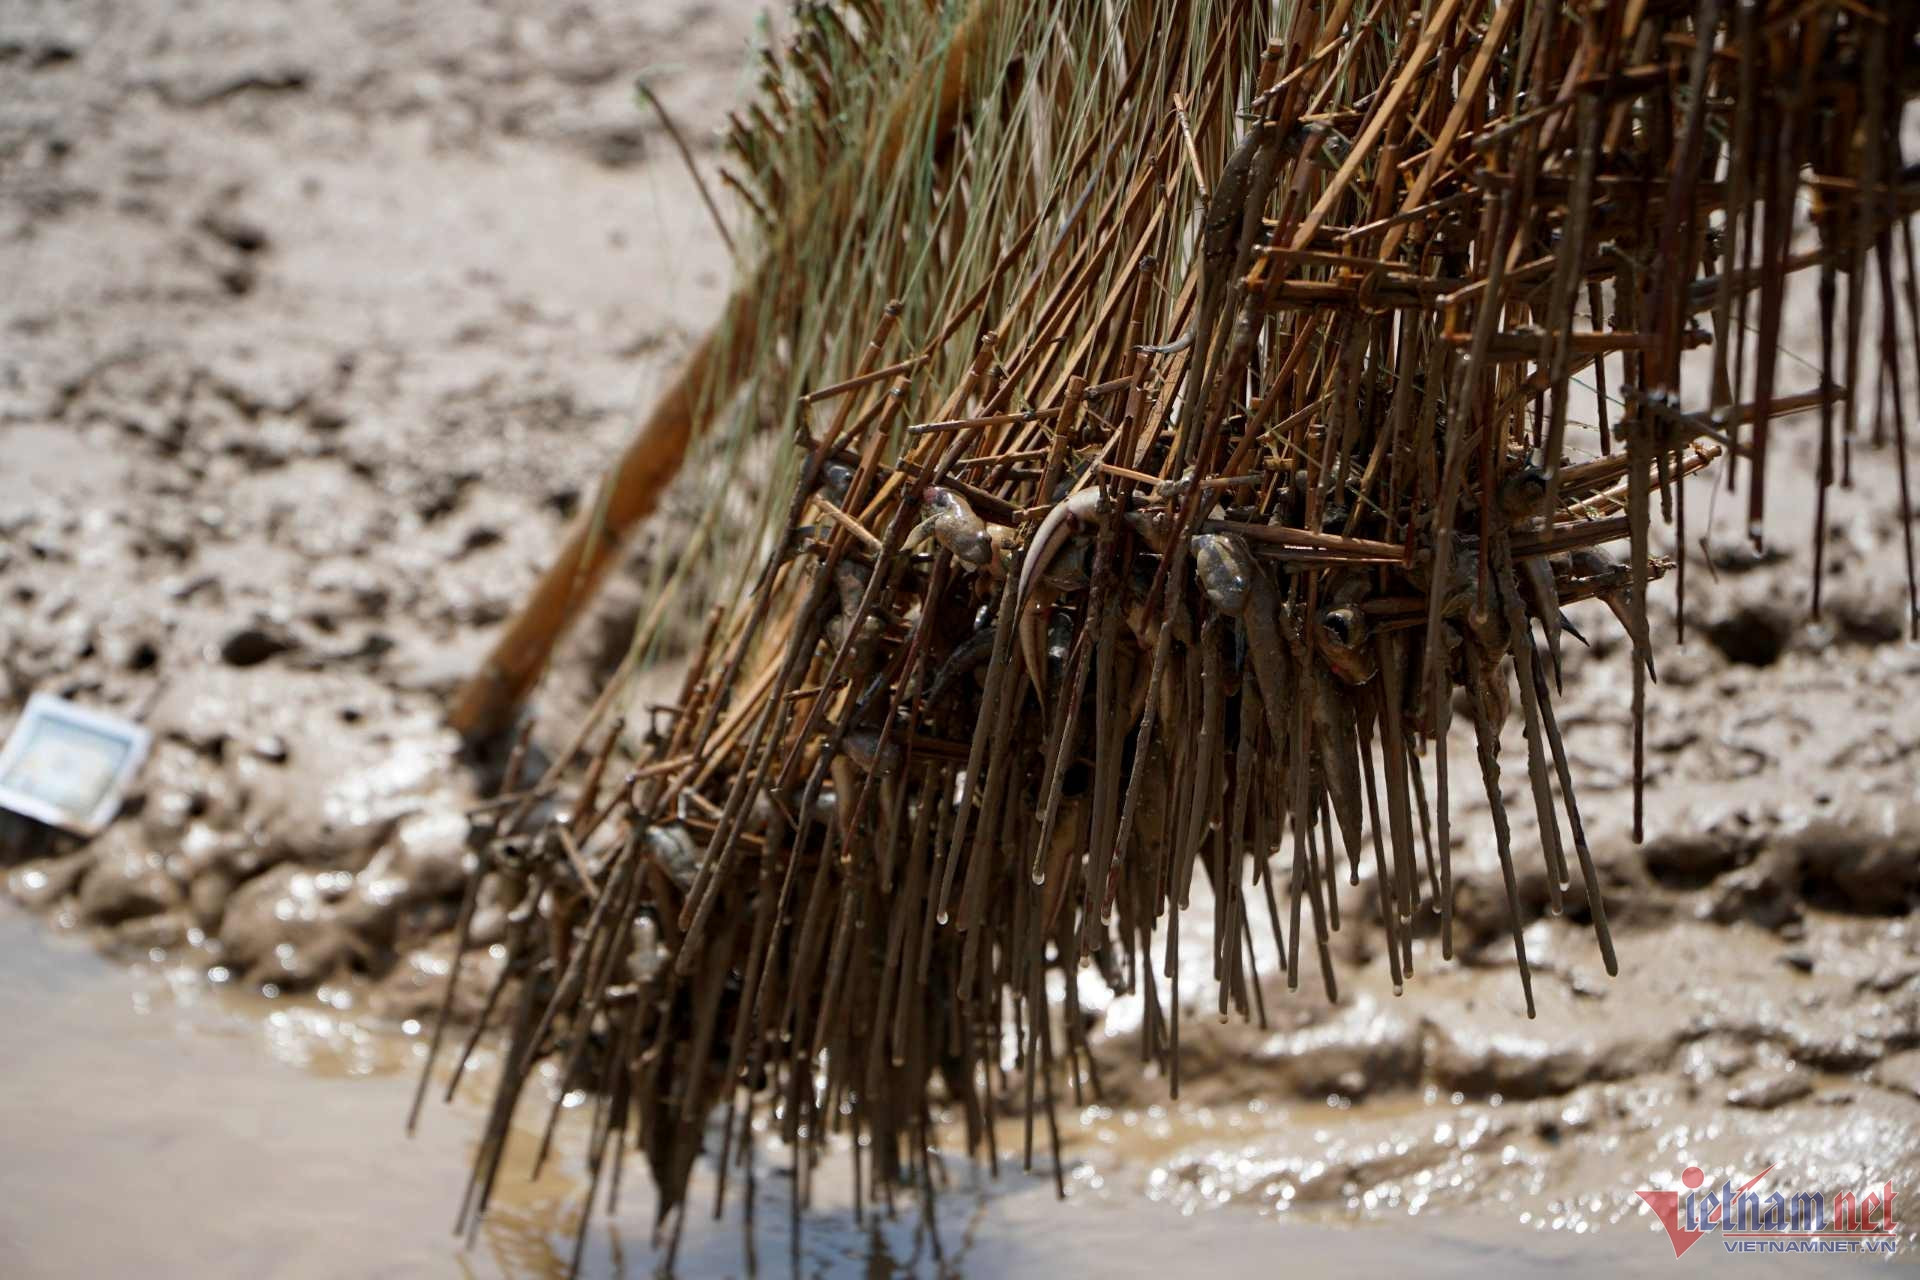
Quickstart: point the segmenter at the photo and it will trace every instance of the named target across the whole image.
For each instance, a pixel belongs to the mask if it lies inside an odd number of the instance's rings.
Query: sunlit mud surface
[[[0,1270],[10,1277],[91,1275],[456,1276],[543,1280],[566,1273],[585,1194],[580,1145],[585,1100],[572,1099],[546,1170],[531,1179],[531,1156],[551,1093],[523,1114],[492,1212],[468,1246],[449,1234],[492,1063],[484,1057],[452,1106],[429,1104],[416,1137],[403,1135],[421,1044],[314,1001],[266,1000],[206,983],[198,972],[159,960],[125,969],[11,909],[0,909],[0,1012],[8,1048],[0,1067],[0,1129],[8,1138],[0,1169]],[[1463,1107],[1442,1096],[1379,1108],[1360,1121],[1324,1105],[1089,1109],[1066,1122],[1066,1204],[1057,1203],[1043,1152],[1032,1175],[1019,1172],[1019,1125],[1003,1126],[1000,1177],[951,1159],[931,1233],[914,1205],[856,1222],[843,1163],[816,1171],[816,1207],[803,1218],[796,1273],[811,1276],[1182,1274],[1202,1259],[1221,1274],[1399,1272],[1415,1257],[1422,1274],[1473,1276],[1549,1266],[1579,1274],[1661,1274],[1672,1261],[1648,1219],[1622,1210],[1618,1172],[1634,1161],[1611,1151],[1550,1175],[1536,1158],[1543,1111],[1519,1105]],[[766,1141],[755,1152],[762,1175],[750,1234],[736,1192],[723,1221],[709,1221],[713,1171],[702,1171],[678,1261],[683,1275],[796,1274],[785,1153]],[[636,1176],[611,1217],[598,1209],[585,1234],[584,1276],[649,1276],[665,1258],[650,1242],[651,1193]],[[1735,1156],[1751,1133],[1671,1131],[1650,1111],[1642,1151],[1667,1162]],[[1726,1258],[1697,1250],[1688,1265],[1775,1268],[1779,1260]],[[1452,1170],[1432,1179],[1412,1171],[1421,1153],[1445,1151]],[[1554,1113],[1605,1103],[1571,1098]]]
[[[89,846],[0,836],[0,1276],[552,1276],[565,1273],[587,1193],[578,1146],[589,1099],[568,1099],[555,1155],[535,1180],[527,1131],[470,1247],[450,1234],[491,1077],[485,1054],[451,1106],[430,1100],[417,1137],[403,1135],[426,1018],[444,992],[472,776],[436,719],[443,699],[492,642],[644,403],[716,312],[731,268],[671,147],[633,103],[629,76],[644,67],[710,166],[712,136],[749,77],[754,1],[155,5],[0,3],[0,466],[0,727],[40,688],[145,720],[156,745],[122,822]],[[1699,547],[1710,490],[1692,486],[1684,650],[1670,578],[1653,597],[1661,682],[1649,690],[1647,845],[1630,842],[1630,655],[1604,607],[1573,609],[1594,650],[1568,645],[1563,722],[1623,971],[1604,973],[1577,889],[1557,917],[1537,868],[1519,882],[1541,1016],[1524,1018],[1486,804],[1469,754],[1454,757],[1455,959],[1425,916],[1407,995],[1393,995],[1372,923],[1370,870],[1342,890],[1341,1001],[1329,1006],[1311,958],[1293,995],[1259,933],[1267,1026],[1220,1026],[1205,993],[1183,992],[1181,1092],[1138,1066],[1139,1003],[1085,981],[1105,1097],[1063,1100],[1061,1206],[1040,1121],[1033,1173],[1021,1172],[1022,1125],[1001,1125],[999,1178],[953,1157],[930,1231],[915,1208],[857,1222],[845,1159],[821,1167],[796,1248],[786,1152],[765,1141],[750,1234],[737,1174],[716,1223],[714,1169],[703,1165],[677,1262],[685,1275],[806,1275],[1513,1274],[1673,1274],[1672,1252],[1634,1192],[1765,1169],[1785,1192],[1880,1185],[1920,1197],[1920,739],[1891,456],[1860,450],[1857,494],[1834,495],[1826,618],[1806,623],[1810,511],[1790,466],[1770,497],[1777,548],[1756,554],[1726,513]],[[569,645],[538,705],[545,724],[566,725],[621,657],[646,596],[634,571]],[[633,1161],[617,1212],[585,1224],[585,1276],[651,1275],[652,1190]],[[1502,781],[1523,869],[1539,866],[1519,733],[1504,744]],[[1705,1240],[1683,1266],[1840,1271],[1865,1260],[1729,1257]],[[1200,897],[1183,920],[1186,973],[1207,967]],[[454,1007],[473,1010],[493,960],[475,950]],[[1779,428],[1784,457],[1810,457],[1806,419]],[[1920,1258],[1920,1209],[1903,1199],[1904,1257]],[[522,1129],[537,1134],[552,1098],[537,1089]]]
[[[0,1262],[9,1277],[84,1274],[315,1276],[501,1276],[523,1280],[563,1275],[585,1195],[575,1106],[541,1178],[527,1178],[542,1115],[526,1115],[489,1218],[467,1248],[449,1234],[490,1063],[484,1059],[451,1108],[431,1104],[413,1141],[402,1134],[420,1043],[313,1002],[269,1001],[207,985],[199,974],[159,960],[123,970],[15,912],[0,914],[0,1019],[8,1029],[8,1053],[0,1068],[0,1129],[8,1134],[8,1159],[0,1162]],[[1050,1178],[1007,1167],[996,1181],[956,1160],[937,1210],[937,1245],[914,1206],[856,1223],[842,1167],[823,1167],[801,1236],[799,1273],[832,1276],[1076,1274],[1096,1259],[1115,1274],[1177,1274],[1201,1255],[1229,1275],[1271,1268],[1401,1268],[1411,1248],[1431,1274],[1484,1274],[1484,1267],[1654,1268],[1666,1245],[1640,1221],[1586,1221],[1580,1229],[1470,1215],[1345,1229],[1262,1189],[1302,1186],[1355,1159],[1368,1166],[1441,1124],[1476,1130],[1459,1159],[1500,1162],[1502,1126],[1438,1102],[1406,1108],[1358,1133],[1325,1108],[1091,1110],[1068,1126],[1068,1204],[1055,1203]],[[750,1250],[736,1195],[723,1222],[691,1221],[679,1254],[683,1274],[791,1274],[793,1238],[781,1151],[766,1143]],[[663,1257],[649,1242],[651,1196],[636,1177],[613,1217],[589,1222],[584,1275],[651,1274]],[[1288,1167],[1287,1143],[1318,1153],[1319,1170]],[[1207,1168],[1174,1152],[1197,1141],[1214,1148]],[[694,1203],[713,1201],[709,1170]],[[1214,1207],[1237,1196],[1259,1207]]]

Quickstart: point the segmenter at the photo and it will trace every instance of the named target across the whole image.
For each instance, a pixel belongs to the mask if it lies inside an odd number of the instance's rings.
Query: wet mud
[[[469,1243],[449,1233],[495,1064],[483,1055],[451,1106],[431,1106],[411,1139],[403,1129],[422,1046],[406,1032],[313,998],[274,998],[207,983],[197,967],[166,956],[125,965],[0,903],[0,955],[11,980],[0,988],[0,1018],[10,1033],[0,1108],[10,1159],[0,1163],[0,1266],[9,1277],[136,1274],[166,1279],[238,1273],[289,1277],[455,1275],[477,1280],[555,1280],[564,1274],[583,1206],[584,1098],[564,1110],[552,1158],[534,1175],[533,1157],[553,1090],[550,1077],[528,1092],[489,1217]],[[1552,1267],[1609,1274],[1658,1275],[1671,1265],[1640,1223],[1557,1232],[1522,1223],[1503,1205],[1350,1226],[1299,1213],[1277,1223],[1269,1209],[1179,1192],[1187,1173],[1164,1156],[1174,1133],[1232,1152],[1249,1129],[1287,1116],[1281,1106],[1262,1111],[1202,1108],[1090,1111],[1067,1125],[1076,1147],[1069,1201],[1056,1202],[1051,1177],[1004,1164],[999,1175],[950,1159],[931,1231],[915,1211],[856,1218],[844,1159],[816,1171],[814,1202],[796,1243],[782,1146],[764,1135],[755,1149],[765,1175],[751,1225],[736,1204],[720,1222],[696,1213],[678,1254],[682,1274],[880,1277],[939,1274],[1042,1277],[1082,1273],[1091,1257],[1115,1274],[1178,1274],[1203,1255],[1222,1274],[1270,1274],[1278,1256],[1311,1275],[1346,1267],[1393,1274],[1416,1249],[1423,1274],[1460,1277]],[[613,1215],[597,1209],[588,1229],[583,1275],[601,1277],[653,1275],[664,1254],[651,1245],[652,1199],[642,1180],[628,1180]],[[1710,1271],[1780,1274],[1777,1262],[1707,1256]],[[1359,1131],[1325,1129],[1328,1152],[1352,1152]],[[715,1187],[709,1170],[696,1177],[695,1200],[710,1205]],[[1002,1149],[1015,1150],[1017,1128],[1008,1126]],[[1296,1114],[1305,1142],[1315,1122]]]
[[[0,497],[0,725],[40,689],[142,719],[156,745],[118,824],[89,844],[0,824],[5,968],[0,1260],[9,1276],[104,1271],[548,1276],[570,1247],[584,1188],[565,1159],[506,1202],[467,1254],[447,1238],[479,1105],[433,1110],[413,1147],[399,1136],[423,1023],[445,994],[469,811],[486,784],[437,716],[551,553],[640,407],[717,310],[731,269],[677,157],[630,91],[642,68],[691,138],[710,138],[750,71],[751,3],[267,5],[178,9],[21,0],[0,17]],[[1654,601],[1660,682],[1649,690],[1646,843],[1632,842],[1630,646],[1600,604],[1569,611],[1593,648],[1568,645],[1561,717],[1622,966],[1605,974],[1578,881],[1558,916],[1538,870],[1520,882],[1541,1015],[1524,1018],[1485,797],[1454,787],[1455,956],[1430,919],[1415,941],[1415,990],[1396,998],[1372,928],[1369,871],[1342,890],[1343,993],[1329,1006],[1311,969],[1292,995],[1264,943],[1266,1026],[1222,1025],[1205,1004],[1183,1008],[1180,1098],[1137,1062],[1138,1004],[1079,974],[1085,1004],[1101,1015],[1100,1083],[1068,1128],[1065,1209],[1044,1171],[989,1180],[957,1163],[936,1221],[959,1270],[1040,1275],[1100,1255],[1142,1274],[1203,1252],[1226,1267],[1420,1261],[1457,1274],[1502,1264],[1636,1272],[1671,1261],[1636,1190],[1775,1166],[1782,1190],[1920,1182],[1920,727],[1889,459],[1862,453],[1858,490],[1835,501],[1823,618],[1808,620],[1810,510],[1779,493],[1776,545],[1756,554],[1729,513],[1688,557],[1684,648],[1671,575]],[[566,724],[623,656],[662,546],[650,541],[560,657],[538,703],[543,724]],[[809,1273],[908,1274],[933,1268],[932,1239],[910,1219],[871,1230],[829,1193],[800,1246]],[[591,1227],[589,1275],[652,1267],[646,1189],[630,1185],[619,1215]],[[689,1273],[746,1267],[733,1221],[688,1237]],[[760,1208],[759,1261],[788,1256],[785,1188],[771,1176]],[[1502,751],[1517,843],[1530,842],[1524,745],[1515,732]],[[496,962],[483,926],[453,1006],[474,1009]],[[1696,526],[1712,490],[1689,488]],[[1806,420],[1778,429],[1807,448]]]

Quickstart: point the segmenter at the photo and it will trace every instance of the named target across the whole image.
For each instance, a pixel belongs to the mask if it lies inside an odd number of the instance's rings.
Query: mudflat
[[[720,306],[732,267],[678,158],[630,87],[642,70],[712,167],[710,138],[749,80],[757,8],[745,3],[284,3],[176,8],[19,2],[0,21],[0,716],[43,689],[143,720],[156,746],[121,822],[80,849],[6,828],[6,907],[0,1072],[0,1260],[8,1274],[549,1274],[568,1253],[584,1189],[568,1152],[499,1208],[466,1253],[448,1234],[480,1112],[476,1098],[430,1109],[412,1143],[402,1133],[424,1018],[444,992],[472,778],[438,719],[443,699],[478,661],[655,389]],[[1811,509],[1781,476],[1769,551],[1755,552],[1729,510],[1689,558],[1684,648],[1671,577],[1653,602],[1660,683],[1650,692],[1648,843],[1630,842],[1628,646],[1601,605],[1571,610],[1593,649],[1568,645],[1562,718],[1623,967],[1604,975],[1577,894],[1555,918],[1543,882],[1522,881],[1541,1017],[1523,1017],[1484,797],[1455,790],[1458,956],[1443,962],[1432,927],[1416,940],[1417,990],[1393,996],[1361,883],[1343,886],[1343,1000],[1268,984],[1265,1029],[1185,1013],[1183,1101],[1140,1072],[1130,1038],[1140,1010],[1101,989],[1103,1101],[1086,1100],[1067,1133],[1069,1205],[1052,1204],[1051,1180],[952,1163],[939,1246],[958,1268],[996,1274],[1054,1273],[1096,1254],[1135,1274],[1204,1254],[1234,1267],[1392,1265],[1412,1249],[1439,1271],[1530,1265],[1651,1272],[1671,1257],[1637,1190],[1672,1186],[1689,1163],[1716,1179],[1773,1165],[1781,1190],[1920,1183],[1920,807],[1902,552],[1890,456],[1862,450],[1833,510],[1826,616],[1807,620]],[[538,710],[563,725],[625,653],[648,570],[692,513],[671,508],[559,661]],[[808,1270],[885,1274],[932,1266],[933,1237],[910,1218],[870,1230],[827,1188],[800,1244]],[[617,1215],[589,1223],[589,1275],[652,1268],[650,1192],[634,1175]],[[682,1247],[687,1273],[745,1269],[736,1209]],[[769,1177],[753,1236],[760,1261],[783,1266],[791,1244],[782,1183]],[[1514,801],[1525,784],[1517,725],[1505,753]],[[488,977],[482,949],[456,1002],[469,1008]]]

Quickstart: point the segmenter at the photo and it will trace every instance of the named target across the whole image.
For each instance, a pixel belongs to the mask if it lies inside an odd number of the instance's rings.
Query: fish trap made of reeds
[[[1543,859],[1552,909],[1577,904],[1610,973],[1616,958],[1555,707],[1568,601],[1606,599],[1631,643],[1637,835],[1652,581],[1676,568],[1649,551],[1655,509],[1686,540],[1683,476],[1716,461],[1740,468],[1753,528],[1762,526],[1771,427],[1787,413],[1817,415],[1819,502],[1855,443],[1890,443],[1906,499],[1906,408],[1894,365],[1919,313],[1901,118],[1920,81],[1915,6],[1895,0],[1486,0],[906,5],[801,5],[756,105],[734,119],[729,177],[765,248],[662,411],[669,454],[711,419],[794,437],[752,569],[709,622],[677,700],[618,765],[619,725],[587,723],[541,786],[513,779],[482,831],[462,931],[478,900],[510,911],[506,956],[481,1025],[506,1028],[504,1068],[465,1210],[484,1211],[516,1103],[537,1063],[593,1094],[592,1183],[641,1150],[668,1219],[703,1148],[728,1177],[750,1177],[757,1117],[793,1145],[798,1205],[831,1139],[845,1138],[862,1200],[931,1200],[943,1120],[997,1167],[999,1120],[1043,1117],[1059,1178],[1056,1103],[1100,1093],[1074,977],[1085,967],[1143,999],[1142,1052],[1179,1089],[1181,1020],[1198,1008],[1261,1021],[1279,979],[1337,995],[1338,878],[1360,886],[1397,990],[1453,947],[1449,793],[1484,790],[1511,906],[1518,855]],[[1778,354],[1790,285],[1816,283],[1823,346],[1815,379],[1787,385]],[[1540,847],[1514,850],[1500,788],[1502,765],[1526,777]],[[1202,909],[1210,962],[1183,968],[1177,934]],[[1449,777],[1448,734],[1471,735],[1478,770]],[[1534,1000],[1517,904],[1511,938],[1527,1009]],[[1525,752],[1503,761],[1501,728],[1517,716]]]

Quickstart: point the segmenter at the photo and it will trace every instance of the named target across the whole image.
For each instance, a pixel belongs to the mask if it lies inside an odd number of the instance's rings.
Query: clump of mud
[[[182,949],[200,958],[214,977],[272,993],[310,989],[329,979],[379,980],[398,969],[396,999],[419,985],[420,961],[400,962],[448,930],[464,879],[471,783],[453,735],[366,676],[315,674],[295,681],[274,670],[208,668],[172,684],[147,717],[157,744],[118,822],[95,841],[14,865],[5,881],[15,897],[71,926],[96,928],[107,946],[131,952]]]
[[[1683,648],[1670,593],[1660,605],[1659,683],[1650,690],[1647,842],[1632,842],[1627,653],[1599,608],[1575,617],[1596,648],[1568,664],[1563,716],[1622,972],[1606,977],[1578,885],[1556,918],[1541,871],[1521,876],[1520,896],[1540,1015],[1525,1018],[1509,944],[1507,900],[1483,797],[1458,796],[1453,816],[1456,958],[1441,959],[1436,917],[1416,941],[1419,999],[1395,998],[1377,930],[1369,928],[1370,872],[1342,890],[1346,956],[1358,971],[1336,1005],[1268,984],[1265,1025],[1223,1024],[1199,1005],[1184,1011],[1179,1104],[1158,1107],[1169,1082],[1147,1077],[1133,1056],[1142,1009],[1134,998],[1109,1005],[1099,1065],[1106,1100],[1088,1110],[1077,1150],[1083,1183],[1196,1207],[1230,1203],[1349,1219],[1510,1205],[1525,1226],[1580,1232],[1628,1221],[1643,1212],[1638,1189],[1671,1185],[1689,1163],[1717,1178],[1778,1165],[1775,1190],[1920,1183],[1920,797],[1912,764],[1920,739],[1907,712],[1920,655],[1905,639],[1906,601],[1897,572],[1897,524],[1865,514],[1837,526],[1823,618],[1809,619],[1806,558],[1695,552]],[[1205,964],[1211,943],[1194,937],[1182,964]],[[1535,838],[1515,807],[1516,845]],[[1082,981],[1083,1006],[1104,988]]]
[[[0,868],[14,897],[127,952],[181,948],[230,981],[287,993],[330,983],[400,1014],[439,998],[476,774],[437,725],[444,698],[471,669],[553,552],[645,400],[717,306],[729,266],[674,150],[632,100],[631,67],[612,50],[674,46],[675,61],[649,78],[697,140],[722,124],[757,5],[492,5],[465,0],[336,9],[304,0],[173,13],[24,1],[0,18],[0,272],[10,283],[0,302],[0,728],[41,689],[145,721],[157,745],[119,824],[84,849],[0,816]],[[655,549],[645,545],[620,586],[578,633],[542,694],[548,712],[577,715],[626,651]]]

